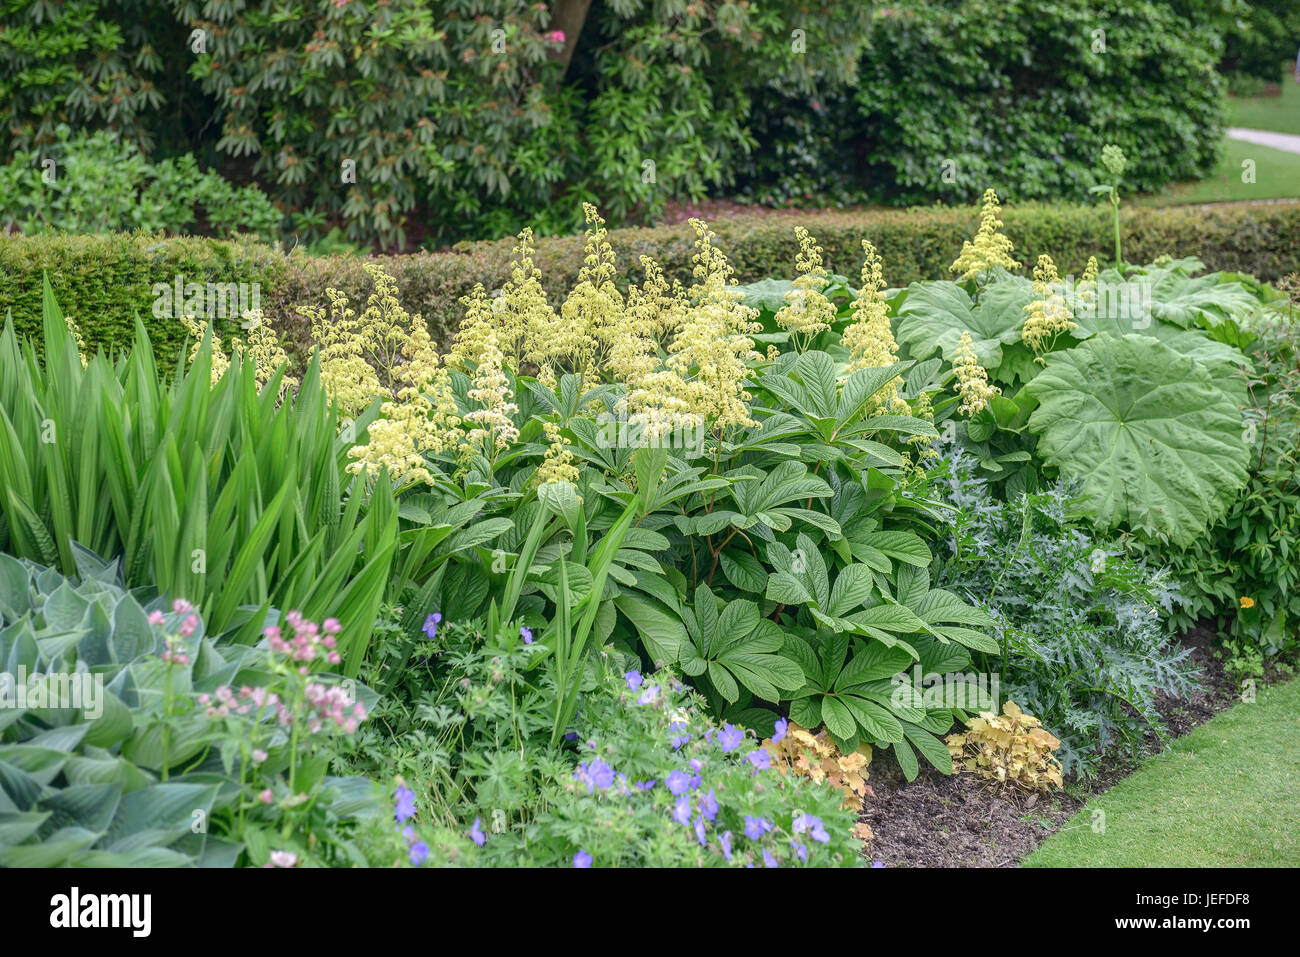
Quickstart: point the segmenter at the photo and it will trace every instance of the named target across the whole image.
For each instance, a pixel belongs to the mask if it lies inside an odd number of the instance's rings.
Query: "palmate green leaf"
[[[1253,292],[1240,282],[1223,280],[1218,272],[1193,278],[1176,263],[1164,268],[1147,267],[1146,277],[1130,277],[1130,281],[1150,282],[1150,312],[1153,317],[1187,328],[1200,322],[1213,326],[1226,319],[1248,316],[1260,310],[1260,302]]]
[[[835,412],[835,419],[842,424],[850,421],[862,411],[868,400],[895,379],[913,367],[914,363],[910,360],[893,363],[889,366],[861,369],[850,374],[845,380],[841,390]]]
[[[985,287],[977,305],[961,285],[947,280],[913,283],[908,288],[909,295],[899,309],[896,336],[899,342],[907,345],[912,359],[925,359],[938,349],[945,360],[952,362],[963,332],[970,333],[974,351],[981,364],[990,371],[997,369],[1003,360],[1002,345],[1019,341],[1019,331],[1025,317],[1024,307],[1034,298],[1032,283],[1020,277],[1005,275],[997,281]]]
[[[1091,317],[1084,316],[1076,318],[1080,328],[1079,336],[1107,333],[1116,337],[1132,334],[1156,338],[1181,354],[1193,358],[1202,364],[1210,374],[1211,381],[1229,395],[1239,407],[1247,404],[1246,378],[1241,371],[1253,369],[1253,362],[1238,349],[1212,338],[1203,330],[1196,328],[1190,329],[1148,317],[1125,319],[1105,316]]]
[[[1040,402],[1028,425],[1039,437],[1038,452],[1047,463],[1082,481],[1082,503],[1093,523],[1108,529],[1122,524],[1162,534],[1178,545],[1189,545],[1206,526],[1223,515],[1245,483],[1247,451],[1239,411],[1201,365],[1151,337],[1098,335],[1072,349],[1049,355],[1046,369],[1025,388]]]
[[[649,598],[627,592],[623,592],[614,599],[614,605],[628,620],[636,630],[653,662],[667,665],[677,661],[690,641],[681,617]]]

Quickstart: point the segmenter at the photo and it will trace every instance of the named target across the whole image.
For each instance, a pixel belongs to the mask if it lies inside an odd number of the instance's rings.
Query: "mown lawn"
[[[1272,131],[1300,135],[1300,86],[1293,78],[1294,63],[1291,68],[1281,84],[1281,96],[1275,97],[1228,98],[1226,125],[1230,126]]]
[[[1237,140],[1225,139],[1224,154],[1213,173],[1204,180],[1176,184],[1157,194],[1137,198],[1135,202],[1151,205],[1166,205],[1261,200],[1300,197],[1300,155]],[[1254,183],[1242,182],[1244,160],[1254,160]]]
[[[1171,750],[1152,758],[1109,791],[1093,800],[1027,859],[1024,866],[1058,867],[1271,867],[1300,865],[1300,745],[1296,735],[1300,720],[1300,679],[1260,690],[1255,703],[1240,703],[1175,742]],[[1105,811],[1105,833],[1093,832],[1093,811]]]

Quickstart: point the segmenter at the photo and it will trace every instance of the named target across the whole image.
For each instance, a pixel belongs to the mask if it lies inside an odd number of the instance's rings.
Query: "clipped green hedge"
[[[143,319],[161,363],[165,368],[186,339],[185,327],[176,319],[154,318],[155,283],[173,284],[178,274],[188,283],[259,283],[263,310],[267,310],[273,290],[282,286],[289,270],[285,256],[268,245],[196,237],[168,238],[147,233],[102,235],[14,236],[0,238],[0,320],[11,314],[18,334],[40,341],[43,272],[48,274],[57,299],[68,304],[66,314],[75,321],[88,345],[113,350],[133,343],[135,314]],[[238,318],[217,322],[220,335],[238,334]]]
[[[491,292],[508,279],[512,240],[464,243],[449,251],[363,258],[343,256],[309,257],[298,249],[288,256],[270,246],[204,239],[165,239],[146,235],[104,237],[12,237],[0,239],[0,314],[11,309],[20,333],[32,334],[39,326],[41,269],[47,269],[59,300],[66,303],[90,344],[126,342],[137,309],[158,346],[172,349],[185,338],[179,321],[154,318],[152,286],[180,274],[199,282],[261,282],[262,308],[277,326],[290,352],[301,357],[310,349],[310,327],[292,308],[297,304],[327,305],[326,287],[340,289],[359,307],[373,288],[362,265],[374,260],[396,277],[404,307],[425,317],[435,338],[445,343],[461,318],[459,300],[478,282]],[[797,248],[793,226],[804,224],[824,247],[827,266],[856,280],[861,264],[861,239],[870,239],[882,253],[890,286],[950,276],[948,267],[978,223],[977,211],[970,206],[915,209],[749,215],[711,223],[740,282],[791,275]],[[1149,262],[1163,254],[1199,257],[1212,270],[1249,273],[1268,282],[1300,269],[1300,201],[1263,204],[1158,208],[1133,206],[1123,209],[1124,253],[1129,262]],[[1042,252],[1052,255],[1063,273],[1080,274],[1090,254],[1106,266],[1111,242],[1107,208],[1023,203],[1005,210],[1006,229],[1022,262],[1032,264]],[[627,282],[641,279],[640,256],[657,259],[669,277],[689,280],[694,236],[688,224],[614,230],[609,235]],[[557,304],[566,294],[583,261],[582,236],[540,238],[536,259],[546,289]]]

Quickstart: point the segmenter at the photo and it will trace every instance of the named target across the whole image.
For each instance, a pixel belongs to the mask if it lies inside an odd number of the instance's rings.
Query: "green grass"
[[[1026,860],[1025,866],[1068,867],[1267,867],[1300,865],[1300,756],[1300,679],[1259,690],[1256,703],[1240,703],[1173,743],[1172,749],[1145,761],[1140,768],[1088,804]],[[1093,811],[1105,811],[1105,833],[1092,831]]]
[[[1226,139],[1223,157],[1212,174],[1204,180],[1176,184],[1160,193],[1135,198],[1134,202],[1154,206],[1290,198],[1300,196],[1300,155],[1236,140]],[[1242,182],[1244,160],[1253,160],[1255,164],[1255,183]]]
[[[1281,96],[1275,97],[1228,98],[1226,125],[1230,126],[1272,131],[1300,135],[1300,85],[1294,81],[1294,62],[1281,84]]]

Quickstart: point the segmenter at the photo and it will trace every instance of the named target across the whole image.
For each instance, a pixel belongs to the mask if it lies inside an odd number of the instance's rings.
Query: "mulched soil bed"
[[[874,796],[868,796],[860,819],[871,827],[874,837],[865,850],[866,856],[889,867],[1004,867],[1018,864],[1071,817],[1090,797],[1102,793],[1135,768],[1135,762],[1120,757],[1107,764],[1095,781],[1067,784],[1068,790],[1041,797],[1012,787],[995,785],[969,774],[942,775],[929,768],[908,784],[894,761],[872,761],[870,783]],[[1167,699],[1160,710],[1172,735],[1178,738],[1238,701],[1241,688],[1225,676],[1222,663],[1210,653],[1213,631],[1200,626],[1182,637],[1182,642],[1192,648],[1190,659],[1201,672],[1198,688],[1185,699]],[[1159,750],[1159,740],[1153,734],[1148,742],[1152,751]],[[1270,674],[1266,682],[1283,676]]]

